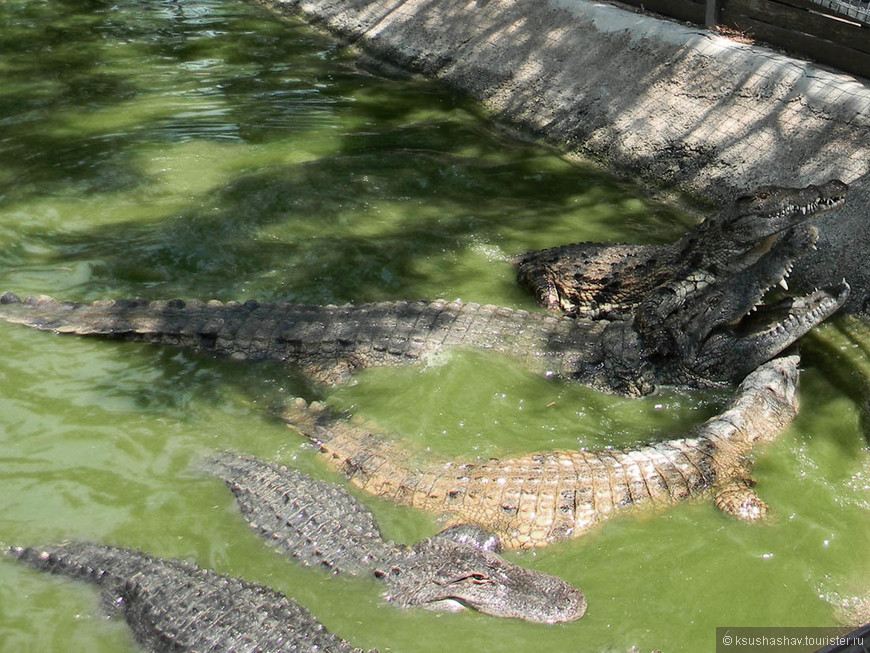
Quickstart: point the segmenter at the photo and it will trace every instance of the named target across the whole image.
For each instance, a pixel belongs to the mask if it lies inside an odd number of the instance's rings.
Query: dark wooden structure
[[[840,2],[835,0],[688,0],[620,0],[621,2],[683,21],[687,21],[712,28],[720,27],[737,32],[754,41],[767,44],[841,70],[870,79],[870,13],[868,3],[855,0]]]

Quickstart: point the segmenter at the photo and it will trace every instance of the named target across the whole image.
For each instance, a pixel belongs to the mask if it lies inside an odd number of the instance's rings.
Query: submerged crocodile
[[[342,488],[277,465],[229,454],[213,458],[208,467],[231,488],[251,528],[289,555],[306,565],[327,567],[334,573],[373,575],[387,585],[385,596],[392,605],[454,611],[469,607],[490,615],[550,624],[580,619],[587,608],[583,593],[557,577],[514,565],[498,555],[500,545],[493,536],[475,525],[453,526],[410,547],[384,541],[371,512]],[[305,608],[270,588],[200,568],[191,563],[158,558],[139,551],[90,543],[74,543],[45,549],[11,548],[8,553],[35,568],[88,581],[100,586],[105,602],[121,611],[139,643],[151,651],[276,651],[339,652],[360,651],[327,631]]]
[[[499,538],[506,548],[530,548],[581,535],[597,524],[621,511],[649,506],[661,506],[712,494],[718,507],[731,515],[748,520],[763,518],[768,509],[752,488],[750,455],[755,444],[772,441],[793,418],[797,411],[798,356],[794,354],[770,360],[746,377],[726,411],[692,430],[687,436],[625,450],[577,450],[536,453],[508,459],[479,462],[428,462],[411,459],[410,452],[368,424],[343,419],[322,406],[297,399],[288,409],[284,421],[312,441],[352,483],[366,491],[389,500],[451,517],[451,523],[476,523]]]
[[[105,606],[112,606],[121,612],[131,628],[135,638],[146,650],[154,652],[229,653],[244,651],[295,651],[307,653],[362,653],[359,649],[327,631],[311,613],[291,599],[267,587],[200,568],[191,563],[159,558],[134,550],[89,543],[73,543],[46,549],[12,548],[9,553],[35,568],[90,582],[100,587]]]
[[[501,543],[489,533],[475,525],[455,525],[410,547],[384,540],[370,511],[341,487],[309,477],[301,472],[255,459],[227,454],[213,459],[208,468],[230,488],[251,528],[284,553],[306,565],[324,567],[337,574],[374,576],[386,586],[385,597],[392,605],[454,611],[468,607],[490,615],[543,623],[567,622],[580,618],[586,610],[586,599],[579,590],[559,578],[512,564],[498,555]]]
[[[531,291],[542,306],[596,319],[629,315],[656,287],[694,271],[702,271],[714,277],[724,279],[748,265],[785,230],[842,206],[848,192],[848,186],[836,179],[820,185],[802,188],[762,187],[736,199],[733,204],[700,223],[674,243],[645,245],[578,243],[528,252],[515,258],[518,282]]]
[[[387,585],[386,600],[397,606],[456,611],[469,607],[487,614],[549,624],[580,619],[586,610],[586,599],[580,591],[557,577],[514,565],[497,554],[501,547],[495,537],[474,525],[453,526],[408,548],[383,539],[371,512],[340,487],[309,477],[303,473],[253,459],[226,454],[209,461],[208,468],[226,483],[233,492],[250,527],[287,554],[306,565],[324,567],[337,574],[372,575]],[[136,550],[82,542],[42,549],[10,548],[9,554],[38,569],[87,581],[100,587],[105,604],[122,612],[138,642],[149,651],[270,651],[342,652],[361,651],[327,631],[309,612],[284,595],[266,587],[197,567],[193,563],[159,558]]]
[[[11,292],[0,295],[0,318],[43,330],[174,345],[247,359],[274,359],[294,365],[321,382],[334,383],[346,382],[354,371],[374,366],[420,364],[453,347],[483,348],[522,360],[535,372],[585,383],[597,389],[631,395],[649,394],[657,385],[704,387],[734,383],[783,350],[843,305],[849,292],[846,282],[771,306],[758,306],[768,289],[781,280],[795,260],[815,244],[818,234],[814,226],[801,222],[782,233],[767,251],[726,278],[716,278],[703,271],[692,271],[658,286],[635,308],[635,319],[595,320],[458,302],[408,301],[336,307],[279,304],[123,300],[88,303],[61,302],[44,296],[21,300]]]

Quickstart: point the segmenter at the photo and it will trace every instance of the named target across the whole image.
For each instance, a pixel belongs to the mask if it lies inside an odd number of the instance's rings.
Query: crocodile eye
[[[484,574],[480,573],[471,573],[464,576],[457,578],[456,582],[470,582],[474,584],[486,584],[490,582],[490,578]]]

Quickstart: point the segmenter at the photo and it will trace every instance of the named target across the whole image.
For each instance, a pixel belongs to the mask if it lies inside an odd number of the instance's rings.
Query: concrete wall
[[[587,0],[256,0],[275,11],[298,12],[353,41],[376,56],[402,67],[437,78],[474,96],[500,117],[557,145],[561,150],[598,158],[615,170],[657,185],[672,186],[715,202],[725,202],[734,194],[765,183],[802,185],[837,177],[853,188],[846,208],[820,220],[822,236],[818,252],[804,261],[792,276],[794,287],[814,286],[846,278],[854,288],[849,307],[859,310],[870,307],[870,266],[863,261],[870,250],[870,227],[867,217],[870,194],[870,82],[833,72],[761,47],[746,45],[704,31]]]

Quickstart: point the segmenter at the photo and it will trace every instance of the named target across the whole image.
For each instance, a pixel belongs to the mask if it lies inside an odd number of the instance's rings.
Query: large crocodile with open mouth
[[[774,440],[797,413],[798,356],[794,353],[765,363],[745,378],[728,408],[681,438],[669,439],[630,449],[578,450],[541,452],[507,459],[479,461],[438,461],[429,456],[414,456],[409,448],[372,425],[339,416],[323,406],[297,399],[286,409],[285,422],[313,442],[352,483],[370,493],[401,504],[449,516],[452,523],[476,523],[499,538],[506,548],[531,548],[582,535],[595,525],[623,511],[665,506],[711,495],[720,509],[741,519],[761,519],[769,509],[755,493],[750,475],[753,447]]]
[[[246,359],[274,359],[296,366],[321,382],[346,382],[355,371],[369,367],[420,364],[453,347],[482,348],[520,359],[536,372],[584,383],[597,389],[629,395],[645,395],[660,385],[706,387],[736,383],[759,365],[778,354],[842,306],[849,292],[845,282],[770,306],[759,305],[767,291],[783,279],[797,259],[815,245],[819,233],[807,220],[810,210],[798,205],[777,219],[778,230],[756,232],[756,248],[732,259],[727,274],[694,266],[676,271],[647,292],[626,317],[591,319],[581,316],[560,316],[501,307],[447,301],[408,301],[335,307],[280,304],[121,300],[90,303],[61,302],[47,297],[32,297],[23,301],[10,292],[0,296],[0,318],[48,331],[175,345]],[[733,229],[750,229],[741,221]]]
[[[542,306],[595,319],[628,315],[659,286],[693,271],[701,271],[718,278],[726,278],[750,262],[781,233],[798,222],[822,215],[843,205],[849,186],[838,180],[831,180],[823,184],[797,188],[770,186],[761,187],[739,198],[718,213],[705,219],[674,243],[637,245],[583,242],[527,252],[514,258],[519,284],[531,291]]]
[[[767,508],[751,489],[749,452],[754,444],[774,437],[794,415],[797,357],[792,355],[766,362],[840,307],[849,291],[844,283],[764,310],[752,324],[743,319],[817,237],[815,229],[799,218],[797,210],[790,224],[767,236],[723,275],[723,268],[683,267],[649,290],[626,313],[605,319],[540,315],[503,308],[443,302],[403,302],[353,307],[264,306],[259,304],[117,301],[83,304],[34,297],[23,302],[9,292],[0,297],[0,317],[40,329],[185,346],[243,358],[272,358],[296,364],[322,381],[343,382],[356,368],[419,362],[451,346],[482,347],[526,359],[535,369],[626,394],[643,394],[658,384],[701,386],[735,382],[747,374],[730,409],[682,438],[625,451],[546,453],[487,463],[448,463],[421,470],[404,465],[405,454],[378,434],[299,403],[286,419],[331,456],[356,485],[397,502],[453,515],[457,521],[485,526],[507,547],[527,548],[578,535],[622,509],[665,504],[711,493],[721,509],[747,519],[759,518]],[[12,553],[35,566],[99,583],[123,610],[138,639],[152,650],[199,650],[202,624],[223,620],[210,650],[235,650],[240,645],[254,645],[249,633],[263,629],[267,649],[289,641],[300,650],[352,650],[347,643],[328,634],[306,610],[271,590],[176,561],[166,561],[130,550],[86,544],[45,550],[17,549]],[[426,542],[488,543],[472,526],[460,526]],[[287,623],[284,630],[275,627],[276,614]],[[585,605],[580,594],[575,611],[581,615]],[[262,476],[253,489],[263,492]]]

